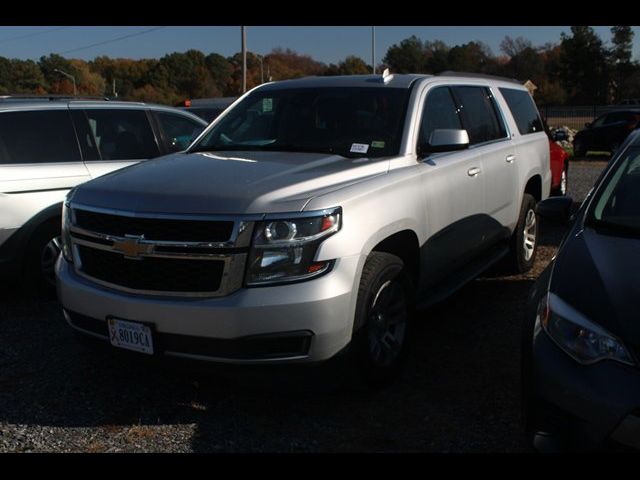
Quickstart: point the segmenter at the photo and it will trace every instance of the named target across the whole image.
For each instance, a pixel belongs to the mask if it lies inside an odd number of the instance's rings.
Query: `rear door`
[[[92,108],[79,105],[73,105],[73,117],[79,134],[80,144],[85,154],[86,164],[92,179],[118,169],[158,156],[162,153],[159,146],[158,141],[152,128],[147,110],[130,108]]]
[[[511,141],[502,113],[499,109],[489,87],[471,85],[453,87],[454,95],[462,106],[463,121],[470,138],[470,149],[482,158],[484,182],[485,212],[483,247],[487,248],[510,236],[510,228],[515,226],[514,218],[517,222],[517,183],[516,152],[515,147]]]
[[[33,110],[23,109],[0,112],[0,228],[7,229],[20,227],[34,215],[48,207],[62,201],[69,189],[90,179],[89,173],[82,160],[70,115],[66,105],[44,110]]]
[[[483,165],[481,157],[472,148],[467,150],[428,154],[422,161],[419,170],[422,180],[426,220],[430,234],[429,240],[423,245],[421,254],[422,270],[427,273],[423,286],[427,288],[435,284],[461,269],[478,256],[483,240],[483,214],[485,210]],[[451,93],[451,88],[447,86],[438,86],[429,90],[423,108],[418,144],[427,144],[434,129],[462,129],[463,125],[460,116],[460,110]]]

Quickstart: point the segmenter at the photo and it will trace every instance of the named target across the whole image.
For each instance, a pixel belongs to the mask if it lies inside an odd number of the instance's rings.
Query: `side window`
[[[539,113],[531,96],[527,91],[504,88],[499,89],[507,104],[513,116],[521,135],[529,134],[543,131],[544,129]]]
[[[420,143],[425,145],[429,143],[432,132],[437,129],[461,129],[463,128],[456,105],[448,87],[436,87],[428,93],[423,110],[420,131]]]
[[[606,115],[602,115],[604,116],[599,117],[595,120],[592,122],[591,126],[594,127],[599,127],[603,125],[605,123]]]
[[[614,112],[607,115],[604,122],[605,125],[619,122],[626,121],[626,117],[625,113],[618,112]]]
[[[463,108],[464,122],[466,128],[469,135],[470,143],[473,145],[506,137],[506,130],[501,118],[498,116],[493,98],[489,90],[485,87],[467,86],[453,87],[453,91]]]
[[[77,140],[68,110],[51,110],[49,111],[32,111],[6,112],[0,114],[0,164],[80,162],[81,158]]]
[[[167,144],[166,146],[169,151],[173,152],[185,150],[196,137],[204,130],[204,126],[189,118],[174,114],[163,112],[155,112],[165,136]]]
[[[145,111],[141,110],[111,109],[95,109],[93,110],[85,110],[89,126],[102,160],[131,160],[152,158],[160,154],[153,132]]]

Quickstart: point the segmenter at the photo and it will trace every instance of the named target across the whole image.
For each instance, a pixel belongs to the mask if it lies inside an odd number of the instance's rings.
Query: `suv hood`
[[[386,172],[389,166],[389,158],[347,158],[337,155],[309,153],[234,151],[209,153],[175,154],[147,161],[114,172],[81,185],[73,192],[72,201],[89,206],[138,212],[206,214],[252,214],[301,211],[311,198]]]

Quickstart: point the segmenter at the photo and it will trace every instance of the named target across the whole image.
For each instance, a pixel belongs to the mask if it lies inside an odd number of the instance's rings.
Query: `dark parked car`
[[[588,151],[600,151],[615,152],[624,141],[631,131],[637,128],[640,120],[640,110],[619,110],[603,114],[591,123],[584,124],[586,128],[578,132],[573,139],[574,154],[577,157],[585,156]]]
[[[590,449],[613,446],[640,447],[640,318],[638,314],[638,299],[640,295],[640,132],[634,132],[621,147],[577,212],[554,260],[535,283],[529,296],[523,339],[523,382],[524,416],[527,433],[538,450]],[[556,219],[567,221],[571,202],[569,197],[559,197],[540,202],[538,212],[543,220]]]
[[[179,108],[190,112],[210,123],[215,119],[238,98],[236,97],[221,97],[217,98],[207,98],[186,100],[183,104],[178,105]]]

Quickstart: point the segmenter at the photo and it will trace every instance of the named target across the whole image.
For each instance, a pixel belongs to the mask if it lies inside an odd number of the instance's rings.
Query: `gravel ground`
[[[20,298],[19,292],[4,292],[0,298],[0,452],[321,452],[378,451],[463,452],[521,452],[530,450],[522,439],[519,412],[519,342],[522,308],[532,283],[554,255],[562,231],[545,228],[535,268],[526,275],[506,277],[494,272],[469,284],[445,303],[420,313],[422,320],[415,332],[415,342],[404,377],[385,390],[373,393],[314,388],[314,370],[202,372],[185,365],[152,361],[78,342],[65,324],[56,301],[34,302]],[[574,162],[570,167],[569,194],[580,202],[605,164],[604,161]]]

